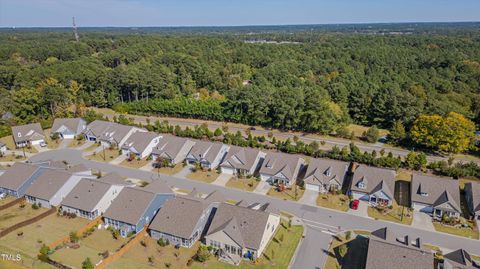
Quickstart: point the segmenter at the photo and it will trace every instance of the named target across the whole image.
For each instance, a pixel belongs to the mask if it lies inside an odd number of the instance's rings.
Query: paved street
[[[437,245],[449,250],[454,250],[462,248],[474,254],[480,255],[480,241],[452,235],[419,229],[415,227],[357,216],[338,211],[306,205],[297,202],[287,201],[264,195],[228,188],[191,180],[176,176],[161,175],[160,177],[154,173],[87,160],[82,157],[80,151],[69,149],[42,152],[31,158],[32,161],[37,161],[53,159],[54,160],[66,160],[70,163],[75,164],[82,163],[91,168],[98,169],[105,172],[116,172],[128,178],[136,178],[150,182],[154,180],[163,180],[169,186],[184,189],[191,189],[196,188],[199,192],[208,193],[214,190],[222,192],[229,199],[238,200],[244,200],[248,202],[272,203],[276,207],[283,211],[289,212],[297,216],[309,225],[323,227],[333,232],[350,229],[371,230],[387,227],[395,233],[400,235],[407,234],[413,237],[418,237],[422,238],[423,242]],[[311,239],[307,232],[307,237],[309,241],[316,242],[313,247],[306,249],[302,255],[311,256],[318,256],[318,250],[324,247],[325,242]],[[307,269],[312,267],[305,260],[305,264],[302,263],[303,259],[298,259],[295,264],[295,268]]]

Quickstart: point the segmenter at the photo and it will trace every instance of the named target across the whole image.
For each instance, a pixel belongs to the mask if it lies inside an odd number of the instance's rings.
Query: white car
[[[0,193],[0,200],[5,198],[6,197],[6,193]]]
[[[46,147],[47,146],[46,142],[43,142],[43,141],[38,144],[42,147]]]

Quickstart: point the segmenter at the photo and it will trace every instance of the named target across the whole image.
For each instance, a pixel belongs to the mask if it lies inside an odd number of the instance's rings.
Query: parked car
[[[249,130],[255,131],[257,129],[254,127],[250,127]]]
[[[6,193],[0,193],[0,200],[5,198],[6,197]]]
[[[46,147],[47,146],[46,142],[40,142],[40,144],[38,144],[42,147]]]
[[[359,200],[353,200],[350,204],[350,208],[353,210],[357,210],[359,205]]]

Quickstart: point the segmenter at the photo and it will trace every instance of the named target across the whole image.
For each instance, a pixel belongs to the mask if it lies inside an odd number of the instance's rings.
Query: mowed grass
[[[42,262],[38,260],[37,256],[38,252],[32,253],[27,253],[9,248],[3,245],[0,239],[0,253],[18,255],[16,254],[20,254],[22,260],[17,262],[5,261],[0,258],[0,268],[4,269],[33,269],[31,268],[38,269],[55,269],[56,267],[50,265]]]
[[[284,200],[298,201],[303,195],[305,191],[305,190],[297,186],[296,189],[296,195],[295,192],[295,188],[292,187],[281,192],[277,190],[277,187],[273,186],[267,193],[267,195],[278,198]]]
[[[408,170],[402,169],[400,169],[397,171],[396,180],[400,180],[404,181],[411,182],[411,178],[412,172]]]
[[[10,135],[11,136],[7,136],[0,138],[0,142],[4,143],[7,147],[9,150],[13,150],[16,149],[16,146],[12,136]]]
[[[4,210],[0,211],[0,231],[1,231],[17,223],[27,220],[36,216],[48,210],[44,208],[35,209],[37,210],[32,209],[31,204],[25,203],[23,208],[18,204]]]
[[[115,252],[124,244],[129,240],[121,237],[117,239],[114,239],[110,231],[104,230],[97,230],[92,234],[85,238],[81,238],[78,244],[81,246],[77,249],[67,248],[65,247],[54,252],[50,257],[54,260],[71,267],[78,268],[82,268],[82,263],[86,258],[90,258],[94,264],[98,263],[103,258],[100,254],[107,251],[111,254]]]
[[[62,142],[60,138],[56,140],[53,140],[51,137],[51,129],[46,129],[44,130],[45,140],[46,144],[47,142],[47,147],[50,149],[57,149],[61,142]]]
[[[179,173],[184,167],[185,166],[181,163],[177,164],[173,167],[163,167],[158,169],[152,168],[155,172],[158,172],[163,174],[172,175]]]
[[[8,196],[2,199],[0,199],[0,206],[4,205],[5,204],[9,203],[15,200],[17,198],[10,196]]]
[[[127,159],[120,163],[120,165],[130,168],[138,169],[146,165],[150,162],[150,160],[144,159],[139,160],[135,159],[130,161]]]
[[[433,225],[436,231],[455,235],[474,239],[479,239],[479,234],[478,227],[467,228],[453,227],[448,225],[444,225],[437,222],[433,222]]]
[[[210,183],[214,181],[218,178],[219,174],[215,171],[208,171],[198,170],[195,172],[193,172],[187,175],[187,178],[192,180],[201,181],[206,183]]]
[[[225,186],[230,188],[234,188],[239,189],[250,192],[254,190],[259,183],[254,177],[249,178],[245,177],[239,177],[233,176],[226,184]]]
[[[89,155],[88,154],[87,159],[95,161],[104,162],[109,162],[120,156],[120,153],[118,149],[104,149],[106,150],[102,150],[95,154]]]
[[[347,129],[351,132],[353,131],[355,136],[357,137],[361,137],[362,136],[364,132],[366,132],[369,128],[368,126],[364,126],[355,124],[351,124],[347,126]],[[379,137],[387,135],[389,133],[388,130],[384,129],[379,129]]]
[[[79,139],[74,139],[68,146],[68,148],[75,148],[79,147],[83,145],[88,141],[85,139],[77,140]]]
[[[318,206],[332,209],[346,212],[348,210],[349,206],[349,199],[347,195],[341,194],[336,194],[329,193],[325,194],[319,194],[316,201]]]
[[[69,235],[70,232],[75,231],[84,226],[88,223],[88,220],[79,218],[69,219],[65,217],[61,217],[56,214],[53,214],[37,222],[19,229],[7,235],[0,240],[0,245],[7,247],[13,250],[28,254],[35,257],[42,245],[51,243],[59,239]],[[18,236],[19,232],[23,232],[24,235]]]
[[[402,206],[398,206],[396,202],[393,203],[393,207],[390,211],[390,209],[386,209],[384,210],[372,207],[368,207],[368,213],[369,217],[376,219],[382,220],[399,223],[407,225],[411,225],[411,224],[413,220],[413,213],[407,208],[403,208]],[[403,213],[403,217],[402,219],[402,215]]]
[[[15,154],[13,153],[8,154],[8,153],[3,156],[0,157],[0,162],[10,162],[21,161],[26,159],[23,155],[22,153]]]

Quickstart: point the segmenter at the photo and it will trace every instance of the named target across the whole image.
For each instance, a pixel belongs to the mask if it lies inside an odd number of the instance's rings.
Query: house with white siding
[[[388,206],[392,205],[394,198],[395,178],[396,174],[394,170],[369,166],[361,164],[354,171],[354,172],[350,188],[350,192],[353,196],[356,199],[368,201],[371,206]]]
[[[187,155],[186,159],[188,165],[194,165],[198,162],[203,168],[210,169],[216,169],[227,153],[230,147],[222,143],[217,142],[201,141],[196,141],[190,151]]]
[[[298,155],[281,153],[277,152],[269,152],[265,157],[259,172],[261,180],[268,182],[271,184],[283,184],[287,186],[291,186],[295,184],[298,178],[300,172],[303,168],[305,164],[305,160]]]
[[[147,157],[151,154],[153,149],[159,142],[161,138],[159,134],[152,132],[136,132],[131,135],[128,138],[123,144],[121,148],[123,154],[129,157],[134,157],[142,159]]]
[[[108,147],[113,146],[121,148],[126,140],[135,132],[147,132],[147,130],[133,126],[127,126],[112,122],[99,120],[96,120],[91,123],[87,125],[87,127],[83,132],[85,136],[88,141],[94,141],[99,142]]]
[[[58,134],[60,138],[65,139],[73,139],[78,135],[82,134],[82,133],[86,128],[86,121],[81,118],[56,118],[53,123],[51,130],[51,134]]]
[[[221,171],[223,173],[235,175],[249,176],[253,176],[261,163],[265,157],[266,154],[258,149],[241,147],[235,146],[231,146],[228,152],[223,161],[220,165]]]
[[[1,142],[0,143],[0,156],[4,156],[6,154],[7,148],[6,144],[5,144]]]
[[[20,162],[16,162],[3,173],[0,177],[0,192],[13,197],[20,198],[24,196],[27,190],[32,184],[41,174],[43,172],[43,168],[39,167],[40,166]]]
[[[153,148],[152,153],[152,158],[156,160],[160,158],[163,160],[167,160],[170,166],[174,166],[179,163],[183,162],[192,148],[195,144],[195,141],[190,139],[168,135],[162,135],[162,137],[157,145]]]
[[[17,126],[12,126],[12,136],[17,148],[24,147],[30,145],[38,145],[45,142],[45,136],[42,128],[39,123],[34,123],[30,124]]]
[[[341,190],[347,176],[349,165],[350,164],[346,162],[333,160],[312,158],[309,163],[303,180],[305,185],[305,189],[311,190],[322,193],[325,193],[329,191],[334,191]]]

